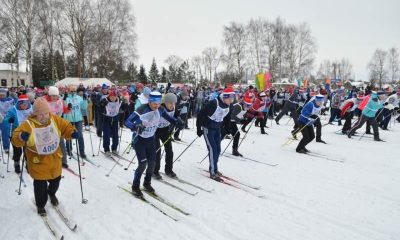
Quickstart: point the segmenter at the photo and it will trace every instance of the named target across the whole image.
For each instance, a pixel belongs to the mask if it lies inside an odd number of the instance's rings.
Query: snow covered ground
[[[334,133],[339,127],[329,125],[323,128],[323,138],[328,144],[312,142],[308,146],[309,150],[329,156],[329,159],[294,153],[297,141],[283,147],[292,126],[285,125],[287,120],[283,117],[280,127],[274,124],[266,130],[270,135],[261,135],[256,127],[252,128],[239,150],[245,156],[265,163],[279,164],[275,167],[259,163],[225,157],[220,158],[219,168],[225,175],[261,188],[257,190],[241,186],[248,192],[207,179],[199,168],[208,169],[207,160],[199,164],[206,154],[204,139],[197,139],[192,147],[175,164],[174,169],[178,176],[195,184],[214,191],[209,193],[172,180],[168,181],[192,193],[199,192],[193,196],[154,180],[153,185],[158,194],[191,214],[186,216],[152,198],[148,199],[178,220],[174,221],[147,204],[131,196],[116,186],[130,187],[128,182],[132,180],[134,165],[128,171],[124,170],[128,163],[121,159],[122,167],[117,165],[109,177],[105,176],[115,164],[102,155],[92,157],[89,134],[85,133],[85,149],[87,156],[102,166],[96,167],[88,163],[82,167],[84,197],[89,200],[87,204],[82,204],[78,177],[64,170],[58,198],[73,220],[78,223],[78,230],[72,233],[63,223],[48,203],[47,210],[57,229],[68,239],[149,239],[153,240],[200,239],[247,239],[345,240],[400,240],[400,150],[399,146],[400,124],[392,124],[390,131],[380,131],[381,137],[387,142],[374,142],[370,136],[348,138]],[[24,174],[27,187],[22,187],[22,194],[18,195],[15,191],[18,187],[19,180],[15,172],[6,173],[6,165],[0,164],[0,172],[6,176],[0,180],[0,239],[51,239],[50,233],[38,215],[32,202],[33,196],[32,178]],[[183,140],[188,144],[196,137],[194,129],[183,131]],[[121,153],[131,139],[131,132],[123,130]],[[174,143],[174,155],[178,155],[187,146]],[[100,140],[92,133],[93,144],[96,154]],[[72,169],[78,173],[77,162],[73,159],[68,161]],[[134,155],[133,149],[127,156],[130,160]],[[223,150],[229,140],[224,140],[222,144]],[[264,199],[255,195],[265,195]]]

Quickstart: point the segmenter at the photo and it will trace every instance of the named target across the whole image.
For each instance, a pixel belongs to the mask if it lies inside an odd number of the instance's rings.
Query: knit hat
[[[102,85],[102,89],[108,89],[109,88],[105,83],[103,84]]]
[[[320,102],[322,102],[324,100],[324,96],[320,94],[319,94],[315,96],[315,101]]]
[[[59,92],[58,88],[54,86],[50,86],[48,90],[48,95],[51,96],[59,96]]]
[[[143,92],[142,90],[143,95],[147,95],[146,96],[150,95],[151,91],[152,90],[148,87],[144,87]]]
[[[149,100],[148,101],[150,102],[161,103],[161,100],[162,96],[160,92],[154,91],[152,92],[151,92],[149,96]]]
[[[233,97],[235,93],[233,89],[234,88],[229,87],[227,88],[225,88],[222,93],[221,96],[222,94],[222,98],[233,98]]]
[[[116,90],[110,90],[109,93],[110,98],[112,96],[117,96],[117,94]]]
[[[22,94],[18,97],[18,101],[29,101],[28,96],[24,94]]]
[[[7,89],[1,88],[0,89],[0,94],[7,94]]]
[[[40,97],[36,99],[33,105],[33,115],[37,115],[36,116],[41,114],[50,113],[50,108],[48,102],[42,97]]]
[[[249,105],[247,106],[251,106],[253,101],[252,100],[251,98],[247,98],[247,96],[244,100],[244,104]]]
[[[266,93],[264,92],[260,92],[259,95],[261,97],[265,97],[266,95]]]
[[[166,93],[168,94],[165,94],[164,98],[164,102],[167,103],[175,103],[177,102],[177,98],[175,94],[171,93]]]

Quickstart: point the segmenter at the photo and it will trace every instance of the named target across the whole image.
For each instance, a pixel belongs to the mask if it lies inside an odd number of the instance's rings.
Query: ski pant
[[[156,160],[154,172],[158,173],[160,169],[161,155],[161,148],[160,139],[163,144],[165,151],[165,169],[164,169],[166,173],[171,172],[172,172],[173,168],[173,157],[172,140],[171,133],[168,126],[163,128],[158,128],[155,134],[155,146],[156,150],[158,150],[156,154]]]
[[[317,141],[321,140],[322,130],[322,125],[320,119],[321,118],[316,118],[316,119],[313,124],[316,129],[316,141]]]
[[[13,159],[15,164],[19,164],[19,162],[23,152],[23,148],[21,147],[17,147],[13,145],[12,144],[13,148],[13,155],[12,159]]]
[[[155,167],[156,155],[155,138],[154,136],[147,138],[143,138],[137,135],[134,145],[134,147],[138,161],[138,166],[134,173],[133,186],[139,186],[141,177],[144,171],[146,170],[146,174],[144,180],[144,184],[151,184],[151,177]],[[146,169],[147,166],[147,171]]]
[[[345,122],[342,129],[342,133],[346,133],[351,129],[351,125],[354,113],[352,112],[346,112],[344,116]]]
[[[340,114],[341,112],[339,108],[331,108],[331,115],[329,121],[329,123],[331,123],[335,120],[336,116],[339,120],[338,119],[338,124],[339,126],[342,125],[340,117]]]
[[[284,115],[288,113],[290,110],[291,112],[295,111],[295,109],[291,109],[291,102],[287,101],[286,100],[280,112],[276,118],[275,119],[276,122],[280,122],[279,121],[283,116]]]
[[[365,122],[370,123],[372,126],[374,133],[374,138],[377,139],[379,138],[379,133],[377,121],[376,121],[375,117],[368,117],[364,115],[362,115],[357,122],[350,130],[349,134],[352,134],[357,130],[363,126]]]
[[[66,147],[65,140],[62,136],[60,139],[60,145],[59,143],[62,153],[62,163],[67,164],[67,151]]]
[[[180,118],[184,121],[185,128],[188,128],[188,113],[183,113],[185,114],[180,114]],[[175,133],[174,134],[174,138],[179,138],[180,133],[181,131],[180,129],[176,127]]]
[[[307,125],[303,123],[300,123],[299,126],[300,129],[302,129],[301,132],[303,136],[298,145],[296,149],[296,151],[300,151],[300,150],[305,148],[308,143],[309,143],[315,138],[314,129],[313,125]]]
[[[383,107],[382,112],[380,115],[382,116],[382,118],[379,122],[379,126],[383,129],[386,130],[391,119],[392,113],[392,111],[386,108],[384,108]]]
[[[231,121],[229,125],[229,129],[227,129],[223,128],[221,132],[221,140],[223,140],[228,133],[232,135],[233,139],[233,143],[232,148],[237,150],[240,138],[240,133],[238,129],[237,125],[235,121]]]
[[[220,146],[221,140],[221,135],[220,128],[205,128],[203,127],[204,136],[209,154],[209,164],[210,162],[209,171],[211,175],[213,175],[217,174],[218,170],[218,166],[217,165],[219,157],[221,150],[221,144]]]
[[[3,149],[8,150],[10,149],[10,124],[7,122],[3,121],[0,126],[1,130],[1,140],[3,145]]]
[[[78,132],[78,138],[79,152],[80,156],[85,156],[85,150],[83,137],[82,132],[82,121],[80,121],[76,122],[70,123],[73,124]],[[72,152],[72,140],[67,140],[66,143],[66,148],[68,152]]]
[[[38,180],[34,179],[33,183],[34,189],[34,193],[36,205],[39,208],[44,208],[47,202],[48,198],[48,196],[55,196],[56,193],[59,187],[61,176],[58,177],[50,180]]]
[[[96,132],[97,136],[101,137],[102,135],[104,121],[104,117],[103,116],[100,112],[100,111],[101,110],[96,110]],[[97,107],[95,108],[97,109]]]
[[[112,144],[111,149],[112,151],[117,150],[117,147],[119,143],[118,129],[119,121],[112,120],[106,121],[104,121],[103,128],[103,147],[105,152],[109,152],[110,150],[110,136],[112,139]]]

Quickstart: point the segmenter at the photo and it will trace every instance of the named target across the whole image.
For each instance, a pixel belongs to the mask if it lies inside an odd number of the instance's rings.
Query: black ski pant
[[[393,111],[390,110],[386,108],[383,108],[381,114],[382,118],[379,122],[380,127],[385,130],[387,130],[388,125],[391,119],[392,113]]]
[[[169,125],[168,127],[160,128],[157,129],[155,135],[155,146],[156,150],[158,150],[156,153],[156,161],[155,166],[154,173],[158,173],[160,169],[161,161],[161,150],[160,145],[161,147],[160,141],[161,139],[161,143],[164,143],[165,155],[165,169],[164,169],[166,173],[171,172],[172,172],[173,168],[173,158],[172,139]]]
[[[322,125],[320,119],[321,118],[316,118],[316,119],[313,124],[314,124],[314,126],[316,129],[316,141],[320,141],[321,140],[322,132]]]
[[[297,152],[301,150],[301,149],[305,149],[306,145],[312,141],[315,137],[314,129],[313,125],[307,125],[303,123],[301,123],[300,122],[299,127],[303,136],[298,145],[296,149]]]
[[[353,112],[346,112],[344,116],[345,122],[342,129],[342,133],[344,133],[344,134],[351,129],[351,125],[354,114]]]
[[[282,117],[290,111],[291,111],[291,113],[295,111],[295,109],[294,111],[292,107],[291,109],[291,105],[292,103],[288,101],[285,101],[285,102],[280,112],[276,118],[275,119],[276,122],[279,122]]]
[[[22,147],[17,147],[13,145],[12,144],[13,150],[13,156],[12,158],[17,165],[18,162],[18,165],[23,151],[21,150],[23,150]]]
[[[372,127],[374,132],[374,137],[375,139],[379,139],[379,134],[378,125],[376,120],[375,117],[368,117],[364,115],[362,115],[357,122],[350,130],[349,134],[351,135],[352,134],[357,130],[363,126],[365,122],[369,123]]]
[[[34,189],[34,193],[36,205],[39,208],[44,208],[47,202],[48,198],[48,196],[55,196],[56,193],[59,187],[61,176],[57,177],[58,178],[47,180],[40,180],[34,179],[33,183]]]
[[[228,132],[232,135],[233,139],[233,143],[232,148],[237,150],[240,138],[240,134],[239,130],[235,121],[231,121],[229,125],[229,129],[227,129],[223,128],[221,131],[221,140],[223,140],[228,133]]]
[[[331,115],[329,121],[329,123],[331,123],[335,120],[336,116],[339,120],[338,119],[338,124],[339,126],[342,125],[340,117],[340,114],[341,112],[339,108],[331,108]]]

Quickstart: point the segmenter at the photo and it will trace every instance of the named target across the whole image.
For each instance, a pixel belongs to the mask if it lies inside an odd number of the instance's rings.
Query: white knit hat
[[[51,96],[59,96],[59,92],[58,88],[54,86],[50,86],[48,90],[48,95]]]

